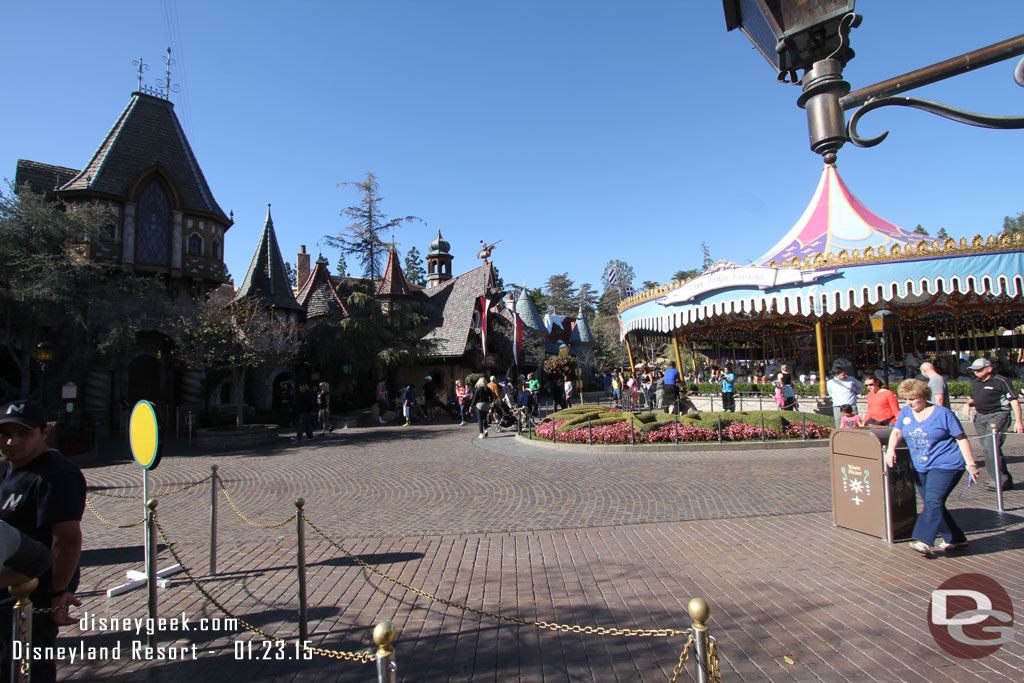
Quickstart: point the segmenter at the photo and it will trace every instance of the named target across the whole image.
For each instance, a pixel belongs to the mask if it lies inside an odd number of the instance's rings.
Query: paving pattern
[[[150,479],[162,526],[187,566],[220,604],[269,633],[292,639],[297,634],[296,522],[266,530],[247,525],[219,496],[217,576],[208,577],[210,483],[166,494],[208,476],[214,463],[233,501],[249,518],[263,524],[279,523],[295,513],[294,499],[303,497],[308,518],[338,544],[396,581],[473,608],[521,619],[618,628],[687,628],[686,603],[696,595],[709,600],[725,680],[783,680],[980,681],[1024,679],[1024,637],[979,661],[954,659],[938,649],[926,626],[929,592],[956,573],[983,573],[1001,582],[1020,611],[1024,606],[1024,492],[1007,492],[1005,514],[994,513],[994,495],[980,486],[950,500],[972,541],[969,553],[928,560],[905,547],[832,526],[827,447],[735,452],[581,453],[534,448],[506,437],[477,440],[473,428],[436,424],[405,429],[390,427],[342,430],[314,442],[281,445],[246,454],[195,454],[176,443]],[[354,651],[369,647],[372,624],[386,618],[397,625],[399,681],[667,681],[684,642],[682,638],[620,638],[544,631],[443,606],[375,574],[306,527],[310,639],[315,646]],[[239,630],[196,632],[198,619],[224,617],[180,574],[160,595],[162,616],[188,616],[193,630],[170,629],[160,632],[160,646],[196,645],[197,659],[147,661],[132,657],[131,644],[144,635],[66,628],[60,645],[122,648],[120,655],[62,664],[63,679],[240,681],[375,681],[374,666],[322,658],[294,661],[294,650],[264,650],[260,639]],[[81,613],[117,619],[145,617],[145,593],[137,591],[107,599],[104,592],[141,564],[141,528],[113,529],[86,512]],[[141,471],[113,444],[85,469],[95,508],[113,523],[129,523],[142,517],[142,500],[109,496],[140,495]],[[1024,482],[1024,437],[1010,437],[1010,469]],[[161,550],[161,566],[172,563],[167,550]]]

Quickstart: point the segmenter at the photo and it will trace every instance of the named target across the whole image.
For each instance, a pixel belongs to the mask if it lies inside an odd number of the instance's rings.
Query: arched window
[[[191,233],[187,240],[187,254],[192,255],[201,256],[203,253],[203,237],[197,233]]]
[[[108,242],[112,242],[116,241],[117,231],[117,227],[114,221],[110,220],[107,220],[100,226],[99,235],[102,240]]]
[[[219,240],[213,240],[211,254],[212,258],[219,260],[221,259],[221,246]]]
[[[137,212],[136,245],[136,262],[141,264],[165,266],[169,265],[170,219],[170,203],[164,189],[158,180],[152,179],[142,192],[139,198]]]

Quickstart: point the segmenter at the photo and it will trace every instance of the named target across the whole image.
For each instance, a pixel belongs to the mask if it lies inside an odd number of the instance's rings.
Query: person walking
[[[781,384],[784,402],[781,410],[796,411],[798,402],[797,397],[793,384],[791,372],[788,363],[782,363],[778,377]]]
[[[302,383],[296,396],[295,403],[296,415],[297,419],[296,436],[292,439],[295,441],[300,441],[304,432],[309,440],[313,438],[313,421],[316,404],[315,398],[311,391],[307,383]]]
[[[411,384],[407,384],[403,391],[403,414],[405,421],[402,426],[407,427],[411,425],[411,421],[413,408],[416,402],[416,396]]]
[[[390,409],[388,394],[385,380],[382,376],[379,381],[376,388],[376,398],[378,405],[378,419],[380,424],[385,424],[386,422],[384,418],[385,413]]]
[[[479,431],[479,439],[486,438],[488,434],[487,423],[487,417],[490,411],[492,401],[494,400],[494,394],[482,376],[478,380],[474,388],[470,401],[476,411]]]
[[[844,406],[852,406],[854,415],[857,413],[857,399],[864,385],[854,377],[850,376],[844,366],[840,366],[833,369],[833,378],[829,379],[826,385],[827,392],[832,400],[835,424],[836,429],[840,428]]]
[[[664,391],[663,402],[668,408],[670,414],[676,412],[676,400],[678,396],[678,389],[681,384],[682,379],[674,361],[669,360],[668,365],[669,367],[665,370],[663,379]]]
[[[320,437],[329,432],[333,432],[334,428],[330,419],[330,390],[328,382],[319,382],[316,399],[318,414],[318,421],[321,427]]]
[[[947,383],[944,377],[939,373],[931,362],[925,362],[920,365],[920,372],[926,378],[932,393],[932,402],[936,405],[949,408]]]
[[[996,426],[998,446],[1002,455],[1006,432],[1010,428],[1012,412],[1012,431],[1017,434],[1024,433],[1021,408],[1018,395],[1010,381],[1001,375],[996,374],[991,361],[985,358],[978,358],[969,366],[975,376],[972,386],[971,395],[964,408],[965,418],[969,415],[969,410],[972,406],[976,412],[973,420],[977,434],[979,435],[986,464],[986,470],[992,482],[986,485],[991,490],[996,489],[997,475],[994,471],[993,439],[991,433],[991,424]],[[1013,490],[1013,480],[1008,470],[1005,457],[1000,462],[1001,487],[1003,491]]]
[[[867,426],[880,425],[884,426],[893,424],[900,409],[896,395],[890,389],[882,387],[882,381],[871,375],[863,383],[868,390],[866,399],[867,407],[864,417],[863,424]]]
[[[902,381],[898,387],[899,396],[909,403],[900,410],[889,438],[884,462],[890,468],[895,466],[896,448],[901,441],[906,441],[912,460],[914,480],[924,506],[912,533],[911,549],[931,557],[937,535],[943,539],[938,544],[939,550],[951,550],[967,546],[967,537],[946,508],[946,501],[967,470],[972,480],[977,477],[978,469],[968,440],[959,421],[953,413],[946,408],[930,403],[930,389],[925,382],[913,378]]]
[[[465,419],[465,412],[468,405],[468,401],[470,390],[465,385],[461,379],[457,379],[455,383],[455,388],[460,414],[460,426],[464,426],[466,424]]]

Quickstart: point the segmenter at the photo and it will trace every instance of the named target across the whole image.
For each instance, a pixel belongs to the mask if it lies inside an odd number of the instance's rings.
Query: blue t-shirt
[[[945,469],[949,470],[966,469],[963,457],[955,438],[965,434],[955,414],[945,407],[935,405],[930,416],[922,422],[918,422],[909,406],[904,406],[897,416],[895,426],[900,429],[910,451],[914,468],[919,471],[927,471],[933,469]]]
[[[721,382],[722,392],[733,392],[734,388],[735,374],[733,373],[726,373],[722,375]]]
[[[679,374],[678,369],[670,367],[664,371],[663,381],[665,385],[674,385],[678,384]]]

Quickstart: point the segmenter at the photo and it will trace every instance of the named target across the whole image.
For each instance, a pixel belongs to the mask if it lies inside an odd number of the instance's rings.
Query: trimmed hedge
[[[720,419],[723,430],[733,424],[744,424],[761,429],[763,416],[765,429],[782,433],[791,425],[801,425],[801,415],[808,423],[829,427],[834,427],[834,417],[812,413],[773,410],[769,411],[744,411],[732,413],[692,413],[679,416],[680,426],[690,426],[717,431]],[[591,428],[628,421],[643,437],[675,421],[675,415],[660,412],[635,414],[593,406],[579,406],[554,413],[544,418],[542,422],[565,422],[557,428],[556,433],[560,434],[587,426],[589,418]]]

